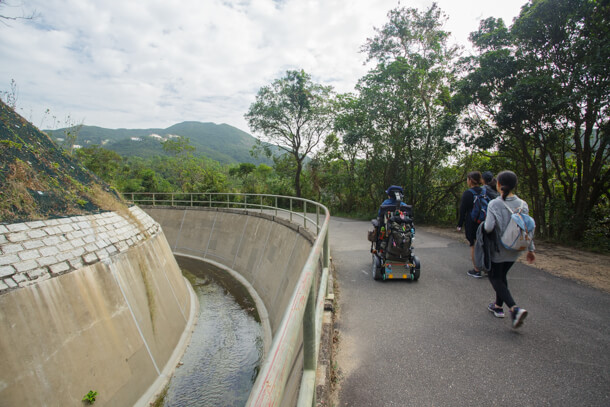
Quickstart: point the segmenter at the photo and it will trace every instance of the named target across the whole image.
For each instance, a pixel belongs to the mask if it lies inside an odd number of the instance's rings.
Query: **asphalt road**
[[[339,334],[338,366],[341,374],[338,398],[341,406],[610,406],[610,294],[559,278],[520,263],[515,264],[508,274],[509,287],[518,305],[527,309],[529,314],[523,326],[517,330],[511,329],[509,313],[505,319],[495,318],[485,307],[496,297],[487,278],[475,279],[465,274],[470,265],[468,247],[461,242],[425,232],[416,228],[415,253],[421,260],[421,276],[418,282],[398,281],[374,282],[371,273],[370,243],[365,239],[370,222],[332,218],[330,229],[331,252],[339,287],[339,318],[336,324]]]

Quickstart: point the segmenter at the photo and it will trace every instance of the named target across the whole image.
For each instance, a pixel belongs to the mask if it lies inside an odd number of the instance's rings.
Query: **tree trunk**
[[[297,159],[297,166],[295,176],[295,188],[296,196],[300,198],[301,196],[301,187],[300,180],[302,169],[302,161]]]

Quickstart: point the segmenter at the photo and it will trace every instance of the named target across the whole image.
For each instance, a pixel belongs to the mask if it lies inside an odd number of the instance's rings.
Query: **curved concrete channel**
[[[142,207],[145,211],[161,225],[174,254],[178,256],[189,256],[201,259],[231,273],[250,289],[252,296],[259,299],[257,305],[265,331],[265,351],[269,350],[270,338],[275,336],[292,296],[304,266],[309,256],[315,239],[309,231],[283,218],[254,211],[210,208],[198,208]],[[296,405],[298,397],[303,368],[303,350],[301,333],[300,346],[294,353],[293,359],[287,362],[288,379],[280,405]],[[321,278],[321,264],[315,274],[316,282]]]
[[[0,405],[83,406],[83,398],[90,390],[97,392],[96,406],[146,406],[155,399],[170,379],[190,339],[197,314],[198,301],[191,286],[182,275],[176,259],[196,259],[232,275],[246,291],[254,304],[261,322],[262,353],[265,358],[290,308],[319,303],[325,298],[302,298],[302,273],[312,254],[315,238],[307,229],[282,218],[254,211],[207,208],[132,208],[124,213],[108,213],[0,226],[0,348]],[[296,405],[304,373],[304,355],[312,350],[303,346],[304,328],[300,328],[287,360],[281,363],[282,375],[288,378],[275,405]],[[312,290],[321,285],[322,265],[319,260],[313,271]]]

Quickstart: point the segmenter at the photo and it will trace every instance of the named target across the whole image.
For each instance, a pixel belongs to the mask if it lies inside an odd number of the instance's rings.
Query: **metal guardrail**
[[[327,293],[330,258],[328,232],[330,216],[328,209],[317,202],[301,198],[264,194],[222,193],[177,193],[122,193],[127,200],[137,205],[168,206],[176,207],[187,206],[237,208],[260,211],[273,211],[276,215],[282,213],[292,221],[294,217],[302,219],[305,229],[309,226],[315,227],[316,239],[301,273],[289,303],[274,337],[270,351],[263,364],[251,391],[246,406],[275,406],[281,403],[290,370],[287,365],[292,362],[299,345],[299,331],[303,329],[303,372],[297,406],[315,406],[315,382],[325,298]],[[316,297],[315,276],[320,259],[323,269]],[[307,208],[314,209],[311,213]]]

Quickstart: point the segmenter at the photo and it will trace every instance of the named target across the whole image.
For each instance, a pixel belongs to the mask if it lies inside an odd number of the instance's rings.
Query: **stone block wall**
[[[124,252],[147,237],[155,235],[159,231],[160,225],[139,208],[134,206],[123,214],[108,212],[98,214],[11,224],[0,224],[0,294],[58,276],[103,260],[115,254]]]

